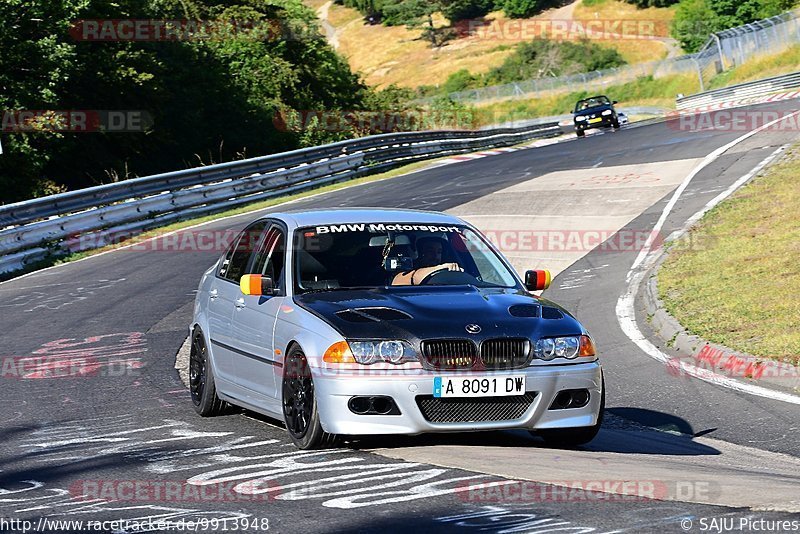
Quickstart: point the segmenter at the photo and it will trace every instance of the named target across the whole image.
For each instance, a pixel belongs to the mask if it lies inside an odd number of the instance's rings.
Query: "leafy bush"
[[[484,16],[494,9],[494,0],[451,0],[442,4],[442,13],[449,21],[454,22],[469,19],[479,18]]]
[[[502,9],[507,16],[513,18],[526,18],[535,14],[543,9],[542,0],[502,0]]]
[[[625,64],[624,58],[614,49],[602,47],[590,41],[573,42],[567,41],[563,42],[544,40],[533,40],[519,45],[513,54],[507,57],[502,65],[491,70],[485,77],[487,85],[509,83],[522,80],[553,76],[558,76],[611,68]]]
[[[315,14],[298,0],[240,0],[240,5],[221,0],[185,0],[181,2],[126,0],[8,0],[0,3],[0,20],[17,22],[0,26],[0,110],[140,110],[152,116],[153,124],[144,133],[84,133],[41,131],[4,134],[0,168],[0,202],[12,202],[65,188],[75,189],[115,180],[292,149],[306,142],[338,138],[339,133],[317,132],[313,135],[279,129],[273,121],[279,109],[305,110],[362,109],[370,92],[318,33]],[[92,42],[73,40],[68,31],[77,19],[129,19],[287,21],[305,31],[299,38],[285,39],[234,31],[222,38],[151,42],[112,41]]]
[[[481,84],[481,77],[478,75],[474,75],[466,69],[461,69],[451,74],[442,86],[442,91],[447,94],[464,90]]]
[[[710,8],[705,0],[683,0],[678,6],[672,23],[670,32],[673,37],[678,40],[684,50],[688,52],[695,52],[706,42],[712,32],[717,31],[719,27],[719,22],[716,15]]]
[[[798,4],[797,0],[681,0],[677,8],[670,30],[671,35],[678,40],[685,51],[690,52],[696,52],[709,38],[711,33],[746,24],[782,13]]]

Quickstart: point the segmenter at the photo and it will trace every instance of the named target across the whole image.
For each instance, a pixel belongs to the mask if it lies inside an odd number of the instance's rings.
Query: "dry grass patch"
[[[502,64],[516,44],[551,35],[547,21],[557,15],[555,10],[549,10],[532,19],[512,20],[499,11],[487,15],[484,26],[475,29],[471,35],[450,41],[442,47],[434,48],[420,36],[422,31],[366,24],[357,10],[334,4],[329,9],[329,22],[339,30],[340,51],[348,60],[353,69],[362,73],[367,83],[379,87],[385,87],[393,83],[405,87],[416,87],[422,85],[441,85],[454,72],[464,68],[475,74],[484,73]],[[658,40],[606,39],[600,45],[617,49],[627,62],[632,63],[664,58],[668,48]],[[658,16],[668,21],[672,15],[672,10],[652,8],[643,11],[638,16],[645,20]],[[612,17],[620,2],[606,0],[602,5],[604,16]],[[441,27],[446,26],[446,20],[439,16],[435,23]],[[567,36],[571,40],[577,40],[581,36],[580,32]],[[594,18],[593,12],[585,15],[587,19]]]

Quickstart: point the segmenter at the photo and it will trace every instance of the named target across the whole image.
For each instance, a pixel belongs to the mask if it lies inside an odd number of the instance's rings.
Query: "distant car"
[[[627,116],[624,112],[617,112],[618,121],[620,125],[628,124],[629,120]]]
[[[601,425],[605,394],[602,371],[593,341],[586,329],[565,309],[530,292],[546,289],[551,281],[549,271],[527,271],[523,283],[508,262],[478,230],[457,217],[439,213],[408,210],[348,209],[275,213],[250,224],[200,281],[191,328],[190,391],[195,410],[204,417],[221,413],[228,402],[284,421],[291,440],[302,450],[332,446],[340,435],[404,434],[525,428],[552,444],[575,445],[593,440]]]
[[[617,130],[621,125],[618,119],[618,115],[613,106],[618,101],[610,101],[607,96],[599,95],[578,101],[573,112],[574,125],[577,137],[583,137],[586,130],[594,128],[607,128],[612,127]]]

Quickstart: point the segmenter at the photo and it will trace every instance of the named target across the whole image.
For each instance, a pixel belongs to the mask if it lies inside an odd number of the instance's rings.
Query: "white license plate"
[[[455,377],[434,377],[433,396],[438,398],[447,397],[489,397],[525,395],[525,375],[512,375],[510,376],[487,376]]]

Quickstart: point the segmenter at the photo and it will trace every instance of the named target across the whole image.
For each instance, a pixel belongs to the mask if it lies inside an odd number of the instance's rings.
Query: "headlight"
[[[593,357],[596,353],[593,342],[589,336],[584,335],[580,336],[570,336],[540,339],[535,343],[534,350],[534,358],[548,361],[558,358],[574,359],[578,357]]]
[[[603,110],[601,114],[605,116],[608,116],[612,114],[612,111],[610,110]]]
[[[587,119],[587,117],[585,116],[576,116],[575,119],[577,121],[586,121]]]
[[[378,362],[383,361],[395,364],[401,364],[410,361],[417,361],[417,355],[415,350],[408,342],[397,340],[377,340],[373,341],[348,341],[354,359],[358,363],[365,365],[369,365]]]

